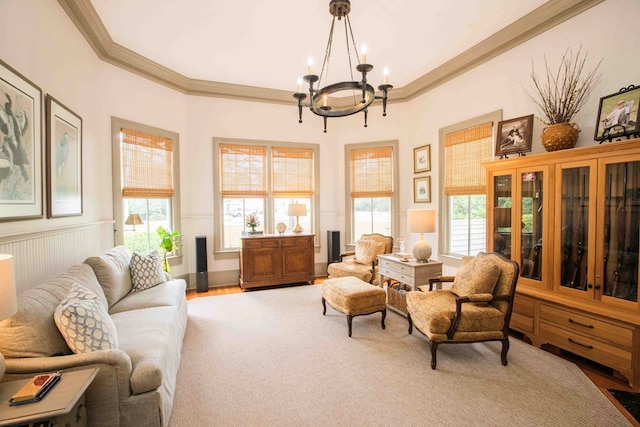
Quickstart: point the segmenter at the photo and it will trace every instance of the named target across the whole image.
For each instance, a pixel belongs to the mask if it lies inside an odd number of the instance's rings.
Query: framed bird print
[[[48,179],[47,184],[47,213],[49,218],[55,217],[74,216],[82,215],[83,211],[82,186],[82,118],[51,96],[47,95],[46,100],[47,128],[47,154],[46,158]]]
[[[414,173],[418,173],[427,172],[431,170],[431,155],[430,144],[428,144],[420,147],[414,148]]]
[[[40,88],[5,63],[0,60],[0,221],[7,221],[42,218],[43,214],[42,179],[42,92]]]

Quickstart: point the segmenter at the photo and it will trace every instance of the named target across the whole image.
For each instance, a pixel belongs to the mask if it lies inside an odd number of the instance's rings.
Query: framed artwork
[[[533,122],[534,114],[529,115],[499,122],[496,141],[495,154],[501,158],[506,158],[508,154],[517,154],[521,155],[532,150],[532,138]]]
[[[601,98],[594,140],[601,141],[607,140],[611,141],[615,138],[624,137],[630,138],[631,136],[640,137],[640,115],[638,107],[640,103],[640,86],[631,85],[615,93]]]
[[[47,214],[49,218],[53,217],[74,216],[82,215],[83,211],[82,186],[82,118],[51,96],[47,94],[46,101],[46,130],[47,152],[46,160],[48,177],[47,184]]]
[[[7,221],[42,218],[43,214],[42,171],[42,92],[40,88],[5,63],[0,60],[0,221]]]
[[[414,178],[414,203],[431,203],[431,183],[430,176],[426,176],[424,177],[420,177]]]
[[[431,164],[430,159],[431,155],[430,150],[430,144],[428,144],[420,147],[414,148],[414,173],[419,173],[431,171]]]

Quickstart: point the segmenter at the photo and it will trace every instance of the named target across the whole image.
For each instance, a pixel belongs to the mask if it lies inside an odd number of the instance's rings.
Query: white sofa
[[[182,345],[187,323],[186,284],[183,279],[173,279],[166,274],[166,282],[142,291],[132,291],[129,263],[132,255],[125,247],[121,246],[110,250],[99,256],[89,258],[82,264],[74,266],[64,273],[18,296],[18,313],[0,323],[0,352],[6,357],[6,371],[3,381],[27,378],[39,373],[61,370],[70,371],[96,367],[100,370],[85,394],[88,426],[167,426],[171,412]],[[73,354],[54,322],[54,311],[74,284],[79,284],[95,293],[108,312],[117,330],[118,348]]]

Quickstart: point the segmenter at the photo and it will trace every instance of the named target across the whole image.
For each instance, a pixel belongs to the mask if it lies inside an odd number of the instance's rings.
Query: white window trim
[[[229,138],[213,137],[213,170],[214,180],[213,185],[214,207],[214,254],[239,253],[239,248],[227,249],[222,249],[222,242],[224,219],[224,210],[222,204],[222,198],[220,190],[220,145],[226,143],[231,144],[264,146],[268,147],[267,158],[267,188],[268,194],[265,199],[265,217],[262,221],[265,233],[270,234],[275,233],[272,217],[274,206],[271,188],[271,146],[313,149],[314,153],[314,194],[311,198],[312,209],[313,209],[311,222],[315,231],[315,245],[319,244],[318,234],[320,229],[319,212],[319,194],[320,170],[319,166],[320,144],[286,142],[239,139]]]
[[[396,218],[399,214],[399,169],[398,164],[399,160],[398,141],[396,140],[382,141],[351,144],[346,144],[344,148],[345,170],[345,215],[346,223],[345,225],[346,245],[351,246],[355,245],[355,241],[361,236],[353,236],[353,222],[354,220],[353,215],[354,203],[350,193],[351,185],[351,173],[350,154],[351,150],[364,148],[385,147],[391,146],[393,151],[393,195],[391,198],[391,231],[394,238],[398,236],[398,222]]]
[[[123,213],[123,205],[121,173],[121,150],[120,129],[125,128],[167,138],[173,140],[173,175],[174,193],[171,199],[171,230],[181,230],[180,191],[180,168],[179,145],[179,134],[171,131],[165,130],[116,117],[112,117],[112,124],[111,128],[112,138],[112,155],[113,199],[114,219],[115,223],[114,228],[114,241],[115,245],[122,245],[124,242],[124,229],[121,227],[124,222]],[[179,251],[177,256],[170,257],[177,263],[181,262],[181,254]]]
[[[439,180],[441,187],[439,192],[440,222],[438,226],[439,252],[438,257],[454,259],[459,260],[460,258],[450,254],[449,241],[449,228],[450,216],[447,196],[444,191],[446,167],[445,162],[445,136],[450,133],[486,123],[491,121],[493,123],[492,136],[493,141],[496,141],[498,122],[502,121],[502,110],[498,110],[493,112],[461,122],[441,128],[439,132]]]

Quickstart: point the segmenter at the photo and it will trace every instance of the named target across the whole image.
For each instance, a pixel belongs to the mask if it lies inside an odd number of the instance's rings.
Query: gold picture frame
[[[418,173],[427,172],[431,171],[431,155],[430,144],[428,144],[423,146],[414,148],[414,173]]]
[[[430,176],[425,176],[423,177],[418,177],[414,178],[414,203],[431,203],[431,181]]]

